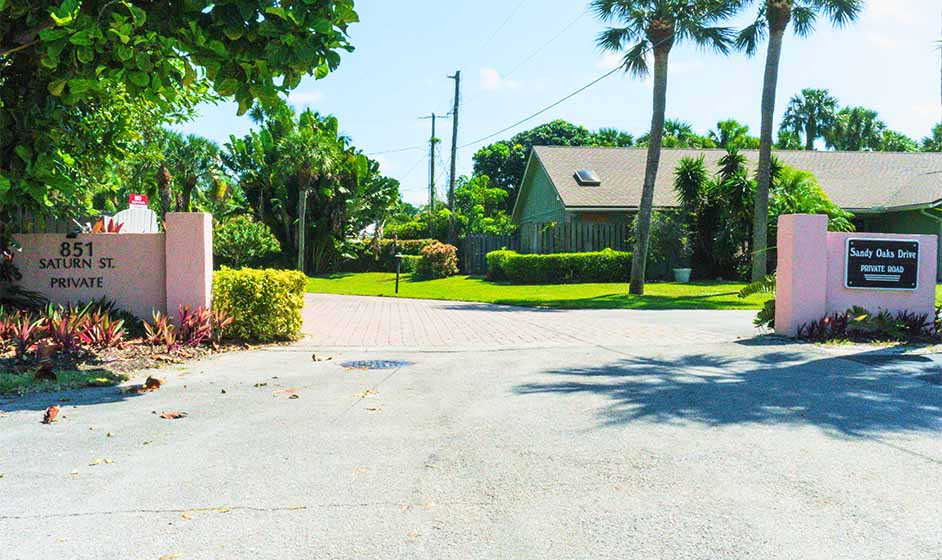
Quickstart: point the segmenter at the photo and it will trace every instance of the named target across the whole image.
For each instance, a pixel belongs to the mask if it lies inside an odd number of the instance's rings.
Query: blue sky
[[[423,115],[450,111],[454,83],[445,77],[460,68],[463,79],[459,145],[493,133],[558,100],[614,67],[614,58],[597,50],[594,39],[604,26],[585,10],[588,2],[568,0],[396,0],[356,0],[361,22],[350,29],[356,52],[344,55],[340,69],[323,80],[305,79],[288,100],[294,105],[337,115],[345,133],[366,153],[420,145],[429,139],[429,120],[418,120]],[[890,127],[921,139],[940,118],[940,52],[933,49],[942,25],[939,0],[867,0],[865,12],[856,24],[839,30],[822,21],[812,38],[786,37],[781,66],[777,105],[777,120],[791,95],[806,87],[829,88],[845,105],[863,105],[877,110]],[[764,51],[754,59],[737,54],[723,58],[683,44],[672,51],[668,93],[668,116],[684,119],[702,133],[724,118],[737,118],[758,133]],[[651,82],[618,73],[526,124],[490,140],[500,139],[558,117],[592,128],[613,127],[641,135],[650,126]],[[377,155],[385,174],[401,179],[404,198],[414,203],[427,200],[427,148]],[[242,135],[252,126],[246,117],[237,117],[234,103],[201,107],[201,116],[181,128],[223,143],[231,134]],[[450,122],[440,120],[442,144],[438,170],[445,170],[450,142]],[[476,144],[458,152],[459,173],[469,173]],[[448,177],[442,172],[437,183],[441,194]],[[747,15],[732,23],[746,23]]]

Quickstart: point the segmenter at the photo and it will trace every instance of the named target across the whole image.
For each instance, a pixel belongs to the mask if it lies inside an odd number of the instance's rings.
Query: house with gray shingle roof
[[[813,173],[823,189],[834,203],[854,213],[858,231],[934,234],[942,234],[942,153],[846,152],[816,151],[778,151],[773,155],[786,165]],[[615,223],[628,220],[637,210],[640,203],[646,160],[647,148],[555,147],[537,146],[531,153],[512,216],[516,225],[537,222],[572,222]],[[674,171],[682,158],[704,156],[707,169],[716,170],[725,149],[662,149],[653,205],[661,209],[676,207],[678,202],[673,186]],[[754,170],[758,160],[758,150],[742,150]],[[579,178],[580,169],[590,172],[586,177]]]

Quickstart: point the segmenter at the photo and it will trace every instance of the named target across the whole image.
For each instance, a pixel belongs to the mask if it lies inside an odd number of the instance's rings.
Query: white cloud
[[[294,91],[289,94],[288,99],[289,104],[296,105],[300,107],[306,107],[314,105],[323,99],[323,95],[320,91],[314,90],[310,90],[308,91]]]
[[[497,91],[519,89],[520,83],[513,80],[502,77],[496,69],[490,68],[482,68],[480,71],[480,88],[486,91]]]

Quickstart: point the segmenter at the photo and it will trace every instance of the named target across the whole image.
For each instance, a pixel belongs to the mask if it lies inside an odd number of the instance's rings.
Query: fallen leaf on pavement
[[[227,513],[231,511],[231,508],[227,507],[220,507],[215,509],[215,511],[219,513]]]
[[[290,399],[297,399],[301,397],[297,394],[293,394],[288,397]]]
[[[377,393],[373,389],[369,389],[363,392],[355,394],[356,397],[361,399],[371,397],[376,395]]]
[[[42,422],[44,424],[50,424],[55,422],[61,408],[57,405],[52,405],[46,409]]]
[[[365,410],[373,412],[380,411],[383,409],[380,407],[367,407]]]
[[[312,360],[315,362],[325,361],[329,361],[332,360],[332,357],[325,357],[319,356],[316,354],[312,354]]]
[[[160,388],[166,382],[162,379],[150,376],[145,380],[144,387],[145,390],[152,391]]]
[[[278,397],[284,395],[289,395],[296,398],[296,394],[298,393],[300,389],[294,388],[287,388],[283,389],[280,389],[273,392],[273,397]]]
[[[185,520],[192,520],[193,517],[191,513],[189,512],[185,512],[180,516]]]
[[[169,411],[161,413],[160,417],[164,419],[179,419],[187,417],[189,415],[185,412],[179,411]]]
[[[115,462],[114,461],[108,458],[98,458],[93,461],[88,465],[90,466],[94,466],[102,464],[112,464]]]
[[[72,469],[74,470],[70,471],[70,475],[78,475],[79,473],[80,472],[76,469]]]
[[[178,558],[179,558],[183,555],[180,553],[172,553],[170,554],[166,554],[159,557],[158,560],[172,560]]]
[[[256,388],[266,387],[269,384],[266,382],[259,382],[261,383],[257,383],[253,386]]]

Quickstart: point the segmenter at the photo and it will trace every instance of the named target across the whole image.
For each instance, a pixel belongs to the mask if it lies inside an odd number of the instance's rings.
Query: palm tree
[[[208,189],[212,182],[214,173],[218,168],[219,147],[212,141],[202,137],[192,134],[185,137],[180,136],[177,141],[170,144],[167,159],[171,171],[180,182],[180,189],[176,201],[176,212],[191,212],[191,203],[194,189],[202,182]]]
[[[753,255],[752,280],[757,281],[766,276],[767,264],[767,235],[769,188],[771,180],[771,152],[773,140],[773,123],[779,64],[784,34],[791,22],[798,36],[809,36],[813,30],[816,18],[820,13],[829,18],[834,25],[840,26],[855,20],[863,7],[863,0],[747,0],[757,2],[759,6],[756,21],[741,31],[737,39],[737,46],[751,56],[757,52],[760,41],[768,36],[769,40],[765,65],[761,107],[760,149],[753,226]]]
[[[829,130],[824,132],[825,141],[829,148],[846,151],[875,150],[880,150],[884,139],[884,134],[887,130],[887,126],[879,117],[876,111],[862,107],[845,107],[836,115]]]
[[[809,151],[814,150],[814,143],[820,137],[824,136],[834,123],[838,107],[838,100],[825,89],[806,88],[802,90],[800,94],[793,96],[788,104],[780,127],[797,135],[804,135],[805,141],[805,149]]]
[[[664,128],[669,55],[674,45],[687,41],[724,53],[728,53],[731,36],[730,29],[714,25],[733,15],[739,8],[742,0],[701,0],[693,3],[688,0],[593,0],[590,7],[603,22],[618,24],[608,28],[599,35],[597,43],[604,50],[623,53],[622,68],[636,76],[646,76],[649,71],[646,53],[653,52],[654,72],[653,105],[645,174],[638,217],[629,291],[633,294],[643,294],[655,181],[657,175]]]
[[[708,137],[717,147],[725,149],[731,148],[746,149],[754,149],[758,147],[759,143],[759,139],[749,135],[749,129],[748,125],[743,124],[734,119],[728,119],[718,122],[715,130],[708,131]]]

